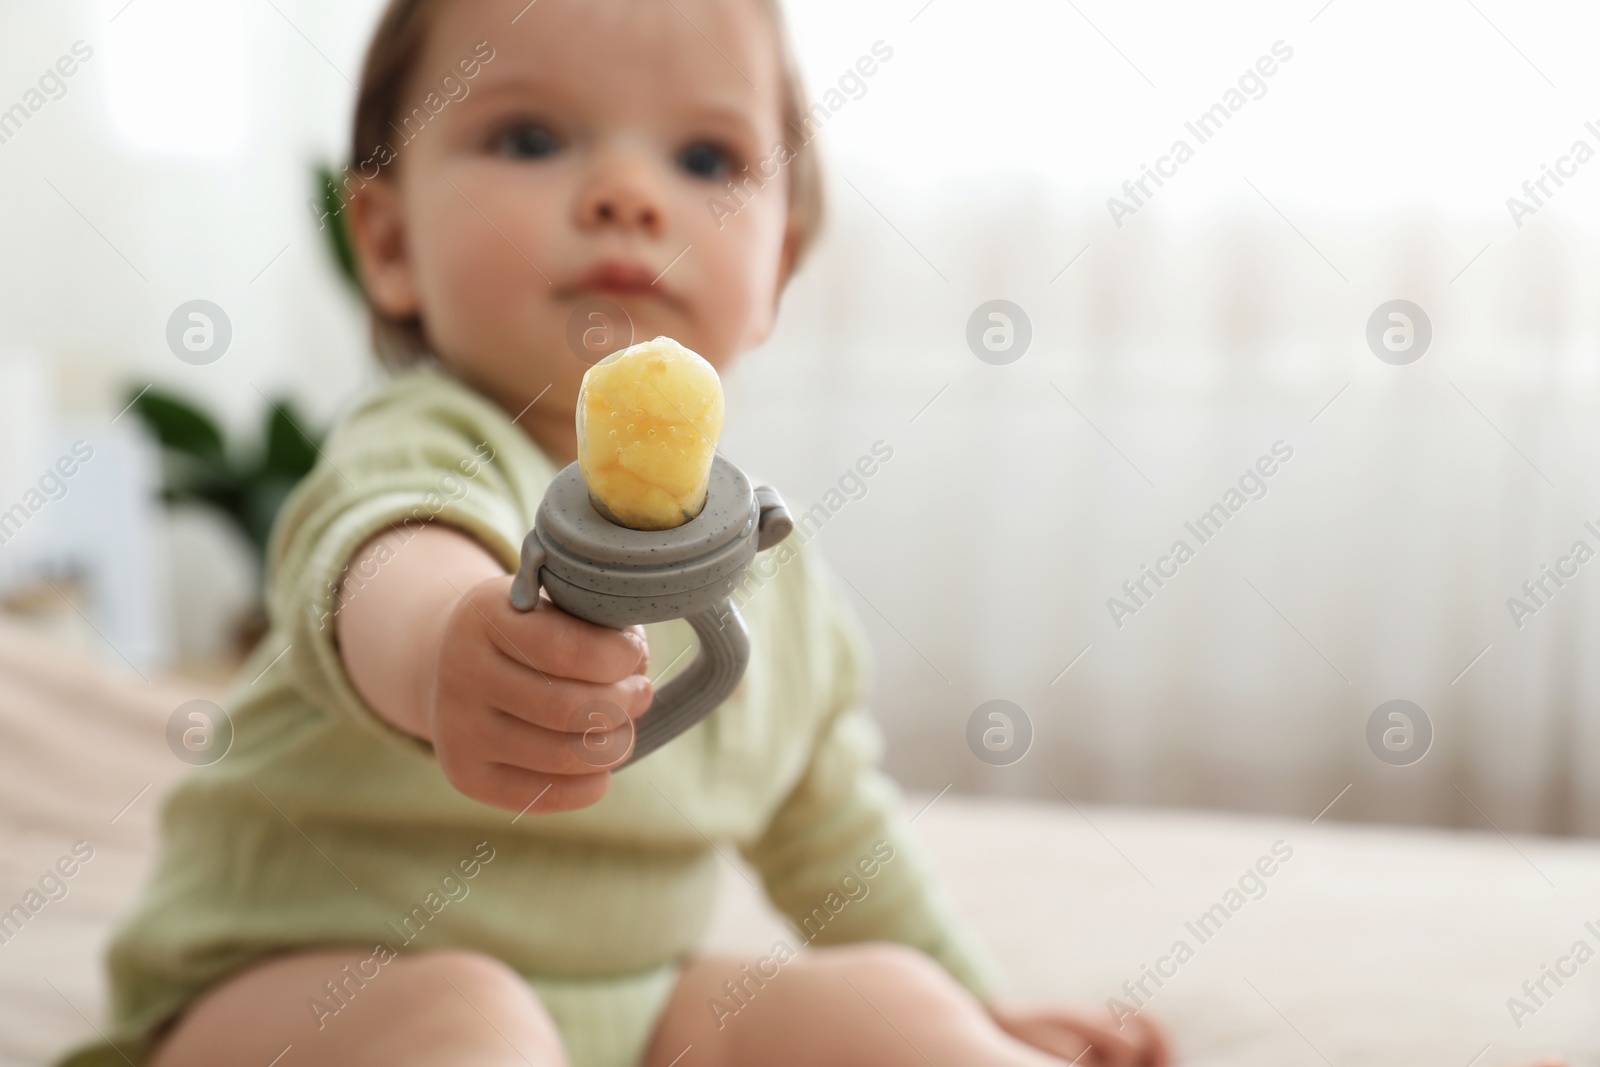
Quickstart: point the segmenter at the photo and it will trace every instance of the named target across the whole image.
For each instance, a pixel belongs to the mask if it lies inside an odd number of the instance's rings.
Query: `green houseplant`
[[[291,490],[311,469],[317,458],[321,435],[312,436],[287,400],[270,402],[258,445],[229,444],[217,422],[196,404],[170,392],[152,387],[132,402],[132,409],[162,447],[163,499],[166,503],[200,502],[219,510],[253,547],[257,562],[264,562],[267,540],[276,514]]]
[[[131,410],[161,446],[162,498],[167,505],[201,504],[220,514],[248,542],[259,570],[264,567],[268,540],[274,519],[291,490],[311,470],[317,458],[323,433],[309,429],[288,400],[270,401],[257,442],[230,441],[218,423],[201,406],[174,393],[151,386],[131,401]],[[234,637],[239,651],[247,651],[266,630],[265,610],[259,596],[249,615],[238,622]]]

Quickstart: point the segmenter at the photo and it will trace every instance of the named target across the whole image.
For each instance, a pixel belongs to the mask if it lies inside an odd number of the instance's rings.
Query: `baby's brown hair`
[[[347,202],[351,183],[374,179],[397,157],[388,144],[402,105],[402,98],[426,44],[430,14],[442,0],[390,0],[379,21],[364,61],[356,103],[348,169],[340,197]],[[823,216],[822,168],[804,122],[806,94],[778,0],[753,0],[768,16],[777,38],[783,81],[782,121],[792,159],[788,166],[788,235],[794,252],[788,273],[790,277],[820,233]],[[403,366],[424,356],[428,349],[420,320],[393,320],[367,301],[374,343],[381,360],[391,367]],[[733,180],[762,180],[747,169]]]

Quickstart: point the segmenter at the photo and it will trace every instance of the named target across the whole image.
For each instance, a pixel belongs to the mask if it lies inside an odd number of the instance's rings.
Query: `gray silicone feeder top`
[[[569,464],[550,485],[537,513],[535,529],[547,553],[544,567],[565,582],[601,594],[634,597],[665,595],[710,586],[725,587],[726,581],[746,568],[754,554],[760,510],[749,478],[735,465],[718,454],[713,457],[705,506],[699,515],[680,526],[667,530],[639,531],[615,524],[596,509],[577,463]]]

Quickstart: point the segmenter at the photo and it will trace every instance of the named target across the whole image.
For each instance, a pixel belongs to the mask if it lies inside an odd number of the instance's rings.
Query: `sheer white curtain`
[[[1600,679],[1592,649],[1600,600],[1600,564],[1561,563],[1579,540],[1600,551],[1596,411],[1599,244],[1576,227],[1505,235],[1494,218],[1448,225],[1425,216],[1353,227],[1298,220],[1331,265],[1263,203],[1246,199],[1204,227],[1157,224],[1094,240],[1094,217],[1061,210],[1027,187],[964,201],[962,220],[903,208],[893,222],[951,277],[946,284],[847,186],[841,189],[834,236],[792,299],[781,335],[735,377],[739,454],[756,456],[802,507],[821,499],[875,439],[890,442],[895,455],[817,536],[846,579],[880,656],[875,705],[891,736],[891,766],[916,785],[1274,811],[1341,817],[1593,833],[1600,824]],[[1033,347],[1009,367],[980,363],[963,337],[969,312],[995,295],[1014,299],[1032,318]],[[982,701],[1014,700],[1033,722],[1034,748],[1014,766],[987,767],[967,749],[966,719]],[[1409,367],[1380,362],[1364,337],[1369,314],[1395,296],[1415,300],[1432,319],[1432,347]],[[1367,718],[1389,699],[1414,701],[1433,724],[1433,748],[1414,766],[1388,766],[1367,747]],[[1278,444],[1272,477],[1244,482],[1243,506],[1203,543],[1191,526]],[[1123,591],[1182,539],[1195,551],[1164,584]],[[1544,580],[1543,607],[1512,615],[1509,597],[1535,607],[1522,582]],[[1089,241],[1090,249],[1052,285],[1048,279]],[[1578,572],[1557,588],[1542,565]]]
[[[1574,142],[1600,149],[1585,108],[1598,73],[1580,49],[1597,13],[1570,3],[1395,9],[1346,4],[960,5],[937,2],[863,16],[826,2],[791,7],[815,85],[826,85],[858,41],[892,40],[896,57],[828,126],[835,211],[832,237],[791,296],[780,335],[737,376],[736,444],[782,476],[803,505],[822,498],[874,439],[892,441],[896,457],[820,533],[873,637],[880,663],[874,702],[891,738],[890,766],[915,786],[1287,812],[1329,817],[1591,833],[1600,829],[1600,683],[1593,654],[1600,565],[1563,562],[1579,539],[1600,551],[1600,496],[1595,473],[1600,197]],[[990,699],[1013,700],[1033,723],[1033,748],[1019,763],[992,768],[968,751],[967,718]],[[996,297],[1016,302],[1033,322],[1032,348],[1009,367],[982,364],[965,343],[968,315]],[[1394,298],[1420,304],[1433,323],[1430,350],[1408,367],[1380,362],[1365,340],[1368,317]],[[1432,723],[1432,749],[1410,767],[1382,763],[1365,739],[1373,710],[1392,698],[1415,702]],[[1186,529],[1281,440],[1294,454],[1204,546]],[[1106,603],[1183,538],[1197,550],[1119,629]],[[1182,137],[1196,153],[1117,225],[1106,203]],[[1578,570],[1517,625],[1506,603],[1549,564]],[[1248,90],[1220,132],[1200,144],[1189,123],[1237,87]],[[1544,178],[1536,214],[1513,217],[1506,199]],[[1272,54],[1264,87],[1239,78]]]

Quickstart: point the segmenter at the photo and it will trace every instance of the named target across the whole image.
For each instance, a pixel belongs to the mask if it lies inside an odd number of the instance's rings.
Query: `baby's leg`
[[[779,1067],[824,1064],[834,1067],[951,1067],[976,1063],[998,1067],[1061,1067],[1062,1061],[1011,1038],[992,1023],[982,1005],[927,956],[899,945],[875,944],[808,949],[782,965],[774,976],[765,979],[753,961],[722,958],[699,960],[685,970],[652,1039],[645,1067],[667,1067],[690,1046],[679,1067],[738,1067],[745,1064]],[[741,988],[736,999],[723,985],[728,981]]]
[[[567,1061],[555,1026],[526,983],[514,971],[490,957],[461,951],[442,951],[394,957],[361,985],[348,973],[373,970],[370,951],[341,950],[289,956],[255,966],[210,992],[188,1012],[154,1058],[152,1067],[214,1067],[218,1064],[248,1064],[265,1067],[283,1057],[282,1067],[450,1065],[464,1067],[565,1067]],[[335,1014],[310,1008],[312,999],[337,1007],[324,988],[329,980],[346,983],[343,1004]]]

